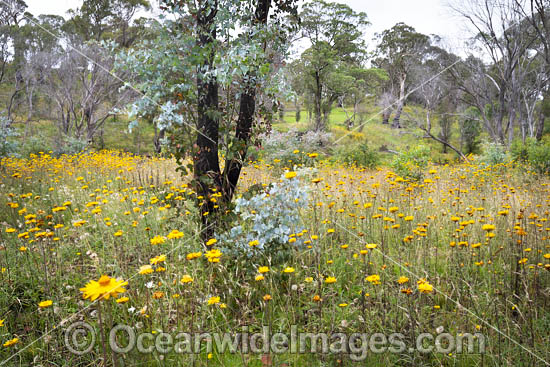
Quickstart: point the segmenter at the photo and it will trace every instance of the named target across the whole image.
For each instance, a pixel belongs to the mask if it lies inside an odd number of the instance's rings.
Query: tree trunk
[[[159,130],[155,123],[154,128],[154,141],[153,141],[155,153],[160,154],[162,149],[162,147],[161,142],[165,135],[165,129],[161,129]]]
[[[9,122],[13,121],[12,116],[13,110],[17,100],[20,92],[22,88],[21,85],[23,82],[22,75],[21,77],[20,72],[16,71],[15,84],[15,89],[10,98],[7,107],[7,118]]]
[[[509,148],[511,144],[514,136],[515,114],[515,111],[513,107],[511,107],[511,109],[509,112],[509,117],[508,126],[507,124],[508,130],[507,129],[508,135],[507,143]]]
[[[27,119],[25,123],[25,131],[24,136],[27,137],[30,132],[30,125],[33,114],[33,88],[29,87],[29,83],[27,80],[27,90],[28,104],[28,108]]]
[[[546,117],[542,110],[541,112],[540,110],[536,131],[536,140],[539,141],[541,140],[543,135],[545,123],[545,117]]]
[[[314,109],[315,115],[315,130],[320,131],[324,129],[323,125],[322,124],[322,113],[321,109],[322,87],[321,85],[319,72],[316,72],[315,74],[316,90],[315,95],[315,99],[314,103],[315,103]]]
[[[255,101],[256,91],[253,81],[248,81],[244,91],[241,96],[240,102],[239,113],[236,132],[236,144],[234,145],[231,159],[226,160],[226,164],[224,170],[224,177],[223,188],[224,198],[226,202],[230,202],[235,191],[243,164],[246,158],[248,145],[255,112]]]
[[[214,21],[217,10],[217,2],[211,5],[201,9],[197,17],[198,34],[196,43],[199,49],[210,50],[197,67],[197,130],[196,151],[193,158],[194,164],[194,181],[199,203],[202,222],[203,226],[201,236],[204,240],[210,238],[214,232],[213,222],[214,202],[210,201],[211,195],[221,190],[221,178],[218,154],[218,142],[219,120],[217,115],[218,109],[218,86],[217,77],[204,74],[214,67],[216,32]]]
[[[387,107],[389,108],[384,109],[383,113],[382,114],[382,124],[389,124],[389,120],[391,115],[391,108]]]
[[[504,89],[501,85],[501,90],[499,94],[499,110],[496,121],[496,125],[497,135],[499,140],[498,142],[503,145],[505,144],[505,139],[503,127],[503,123],[505,114],[506,105]]]
[[[429,133],[431,133],[431,126],[432,128],[431,121],[431,116],[429,108],[427,108],[426,111],[426,131]]]
[[[294,98],[295,114],[295,121],[298,122],[300,121],[301,117],[301,107],[298,101],[298,97]]]
[[[235,137],[236,141],[232,157],[226,160],[224,171],[223,192],[225,201],[230,202],[234,194],[243,164],[246,158],[248,146],[250,141],[250,135],[254,119],[256,104],[256,74],[255,70],[251,70],[245,74],[243,89],[240,100],[239,113]],[[269,9],[271,4],[271,0],[259,0],[256,10],[254,23],[263,25],[267,24]]]
[[[399,99],[396,111],[396,113],[393,120],[392,127],[395,128],[401,128],[400,120],[400,116],[402,112],[404,106],[405,100],[405,84],[407,75],[402,73],[402,77],[400,83],[400,90]]]

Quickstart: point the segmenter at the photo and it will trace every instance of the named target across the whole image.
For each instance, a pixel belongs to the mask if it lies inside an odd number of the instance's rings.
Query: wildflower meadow
[[[542,365],[548,358],[548,298],[550,261],[549,180],[513,162],[490,166],[475,161],[451,166],[427,166],[424,179],[416,182],[404,179],[389,169],[374,170],[333,164],[318,157],[308,166],[275,167],[271,162],[257,161],[246,164],[232,225],[204,242],[199,232],[196,196],[185,177],[176,173],[171,159],[139,157],[112,150],[55,157],[45,152],[25,158],[4,158],[1,163],[1,313],[2,364],[11,365],[94,365],[102,359],[104,365],[196,365],[395,365]],[[220,333],[289,332],[327,333],[330,352],[311,351],[311,340],[306,340],[307,352],[263,350],[255,354],[243,348],[244,338],[237,338],[233,349],[207,348],[206,341],[197,349],[116,350],[112,349],[112,336],[119,347],[129,345],[129,332],[110,333],[113,328],[122,326],[149,335],[146,346],[155,345],[157,335],[185,333]],[[337,348],[333,335],[355,335],[401,335],[398,351],[368,349],[358,360],[350,346]],[[483,338],[483,350],[457,352],[455,342],[443,337],[437,351],[427,347],[441,333]],[[432,333],[421,346],[428,351],[419,352],[415,340],[422,333]],[[77,322],[90,326],[75,336],[67,334]]]
[[[0,367],[327,367],[392,366],[423,367],[550,366],[550,0],[360,0],[0,0]]]

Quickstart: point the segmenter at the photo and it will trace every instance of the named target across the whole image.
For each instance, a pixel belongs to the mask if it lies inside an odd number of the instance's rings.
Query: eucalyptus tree
[[[316,0],[305,4],[300,15],[301,21],[302,36],[312,45],[302,53],[300,60],[302,72],[299,78],[303,78],[307,91],[312,96],[316,130],[322,130],[326,128],[327,118],[333,105],[343,94],[348,85],[355,80],[353,76],[347,72],[350,67],[357,67],[361,66],[366,56],[366,48],[363,38],[364,28],[369,24],[366,14],[362,12],[357,13],[345,4],[326,2],[322,0]]]
[[[58,52],[62,51],[62,46],[60,41],[57,36],[60,32],[65,21],[63,17],[55,15],[40,15],[36,18],[29,14],[26,23],[19,29],[22,35],[24,47],[25,61],[22,71],[22,78],[24,86],[24,92],[27,102],[25,107],[27,114],[25,136],[29,133],[30,122],[34,113],[35,106],[36,91],[40,91],[46,81],[44,77],[48,74],[49,68],[56,67],[48,63],[50,53]],[[47,92],[44,96],[45,101],[49,99]]]
[[[421,81],[411,96],[423,108],[413,108],[413,112],[409,114],[417,127],[424,131],[424,137],[434,140],[442,144],[443,152],[447,153],[447,148],[454,150],[461,158],[465,157],[459,148],[451,144],[452,128],[454,117],[459,100],[460,92],[454,85],[451,74],[446,71],[460,60],[458,56],[453,54],[438,46],[440,38],[432,35],[429,48],[427,47],[420,63],[413,68],[413,73],[417,79]],[[435,120],[440,129],[437,133],[432,132]]]
[[[475,34],[470,45],[470,49],[474,50],[485,65],[475,63],[478,68],[476,72],[481,83],[485,83],[484,78],[490,84],[494,85],[495,94],[494,99],[479,98],[483,92],[479,90],[480,86],[473,83],[460,83],[462,90],[471,97],[472,105],[482,112],[486,129],[493,140],[499,144],[511,143],[513,137],[520,96],[520,92],[517,73],[522,61],[526,57],[530,57],[528,53],[537,40],[538,34],[525,20],[518,8],[518,0],[467,0],[458,2],[453,5],[454,10],[465,18],[474,29]],[[483,113],[489,107],[492,114]]]
[[[373,61],[374,65],[387,71],[389,78],[386,88],[386,92],[393,96],[397,101],[396,111],[393,120],[392,127],[401,127],[400,122],[401,114],[406,100],[411,78],[411,74],[415,66],[421,63],[424,55],[430,44],[430,40],[428,36],[418,33],[414,28],[403,23],[398,23],[391,28],[375,36],[379,41],[375,53],[376,57]],[[385,114],[382,121],[384,124],[389,122],[389,115]]]
[[[57,125],[60,133],[59,138],[69,137],[90,143],[103,127],[108,118],[114,115],[117,107],[122,108],[127,101],[126,97],[131,91],[118,92],[121,83],[119,78],[125,75],[119,74],[117,79],[110,73],[114,60],[108,49],[94,42],[63,48],[58,51],[54,51],[37,55],[38,61],[45,70],[42,75],[44,79],[41,88],[54,104],[52,110],[56,115]]]
[[[8,121],[12,121],[12,114],[14,105],[19,98],[23,87],[23,82],[22,71],[25,62],[24,51],[24,38],[20,29],[25,23],[27,4],[22,0],[6,0],[0,2],[0,41],[3,45],[0,48],[0,83],[3,80],[9,80],[11,93],[6,106]]]
[[[79,37],[85,41],[93,40],[98,41],[108,39],[116,39],[119,44],[123,47],[128,47],[136,36],[131,23],[136,14],[140,10],[147,10],[151,7],[149,1],[145,0],[84,0],[81,6],[75,9],[71,9],[68,13],[70,17],[65,26],[65,30],[68,34]]]
[[[338,102],[346,114],[346,119],[345,123],[347,128],[350,129],[355,125],[359,117],[359,123],[363,123],[363,115],[360,109],[367,96],[379,96],[383,85],[388,79],[387,73],[383,69],[371,68],[365,68],[358,66],[352,66],[346,69],[346,73],[349,77],[349,81],[342,92],[339,97]],[[347,110],[346,105],[351,105],[352,111],[351,116]]]
[[[191,168],[194,173],[194,183],[204,227],[203,237],[211,235],[217,222],[217,213],[230,203],[237,186],[241,170],[247,156],[247,151],[262,123],[269,123],[278,106],[274,98],[278,91],[278,70],[282,64],[282,56],[287,48],[286,37],[295,23],[289,20],[288,16],[297,17],[296,0],[273,1],[269,0],[187,0],[179,1],[163,0],[161,7],[170,17],[164,16],[155,24],[158,34],[155,40],[145,42],[119,56],[119,68],[128,69],[136,81],[135,87],[143,94],[129,108],[129,114],[135,118],[154,116],[158,126],[168,131],[167,139],[179,163],[179,169],[185,172]],[[225,159],[223,171],[220,166],[220,155],[223,151]],[[193,161],[186,165],[188,156]]]
[[[537,36],[539,44],[541,48],[540,51],[546,62],[546,64],[550,66],[550,3],[546,0],[514,0],[514,5],[513,10],[519,14],[519,16],[528,21],[535,32]]]
[[[550,118],[550,18],[550,3],[546,0],[515,0],[515,5],[514,10],[530,25],[537,37],[529,52],[537,54],[531,59],[535,59],[534,66],[529,65],[529,69],[536,69],[537,73],[529,73],[528,82],[524,84],[526,90],[522,91],[522,98],[525,103],[525,107],[527,110],[527,126],[522,126],[522,137],[526,136],[526,129],[531,137],[534,128],[536,140],[541,140],[545,125],[546,118]],[[536,122],[533,124],[533,117]],[[545,62],[540,62],[541,58]]]

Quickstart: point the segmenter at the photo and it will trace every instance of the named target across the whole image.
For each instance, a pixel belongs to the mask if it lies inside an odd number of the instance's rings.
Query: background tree
[[[1,57],[0,82],[5,78],[9,79],[9,83],[13,86],[11,94],[7,100],[6,110],[7,112],[7,120],[11,122],[13,118],[12,114],[14,106],[20,99],[22,91],[24,87],[23,72],[23,68],[25,63],[24,36],[21,28],[25,23],[26,10],[27,6],[23,0],[9,0],[0,2],[0,28],[2,32],[0,39],[5,44],[1,47],[2,51]],[[6,67],[9,60],[9,68]]]
[[[305,3],[301,15],[302,36],[312,45],[302,53],[300,60],[301,78],[304,78],[304,87],[311,96],[315,121],[314,126],[317,131],[326,129],[327,119],[333,105],[343,93],[348,86],[353,83],[354,78],[349,72],[351,67],[360,67],[365,59],[365,45],[362,37],[364,28],[369,24],[365,13],[356,13],[348,6],[344,4],[326,2],[321,0]]]
[[[511,143],[513,137],[516,120],[519,96],[518,84],[513,80],[517,78],[518,68],[523,57],[536,40],[537,35],[519,14],[516,0],[469,0],[456,3],[453,7],[455,11],[467,19],[477,32],[469,49],[476,50],[478,54],[492,62],[489,66],[481,62],[469,63],[465,64],[474,70],[474,83],[462,82],[460,78],[455,78],[464,92],[470,96],[471,105],[476,107],[480,112],[490,108],[491,116],[484,112],[482,114],[485,126],[492,139],[500,144]],[[480,86],[478,83],[495,85],[489,89],[494,92],[494,98],[479,90]]]
[[[84,0],[81,7],[69,11],[70,18],[65,25],[65,31],[69,34],[80,37],[84,41],[108,39],[115,40],[123,47],[129,47],[136,38],[135,27],[132,27],[131,22],[135,15],[140,10],[146,10],[150,8],[150,3],[146,0]]]
[[[20,31],[22,33],[25,45],[25,62],[22,73],[22,78],[24,85],[24,93],[26,97],[26,113],[27,117],[25,123],[25,137],[30,134],[31,123],[35,110],[35,102],[37,95],[43,89],[45,81],[45,75],[47,75],[50,69],[57,66],[50,63],[48,54],[62,51],[60,43],[55,35],[60,33],[62,27],[65,21],[62,17],[54,15],[39,15],[37,19],[29,14],[27,17],[27,21]],[[44,99],[49,101],[49,96],[46,92]]]
[[[121,85],[119,79],[113,77],[109,71],[113,64],[113,59],[109,52],[98,45],[93,43],[83,45],[78,48],[73,47],[49,55],[49,70],[45,75],[44,91],[54,99],[57,115],[58,127],[62,137],[66,136],[85,141],[91,142],[109,117],[115,115],[115,108],[121,108],[125,102],[125,94],[119,94],[118,89]]]
[[[348,79],[338,99],[339,105],[344,111],[346,115],[346,120],[344,123],[349,130],[354,126],[359,116],[359,123],[363,123],[362,118],[361,107],[365,102],[368,95],[378,97],[381,90],[382,86],[388,79],[387,73],[383,69],[371,68],[369,69],[358,66],[350,66],[347,70]],[[351,116],[345,107],[351,104],[353,111]]]
[[[397,101],[396,111],[393,120],[392,127],[401,128],[400,119],[401,115],[406,99],[407,92],[410,84],[411,74],[415,65],[421,63],[422,57],[429,45],[429,37],[417,32],[414,28],[403,23],[398,23],[390,29],[384,31],[376,36],[379,42],[375,53],[377,57],[372,61],[376,67],[384,69],[388,74],[389,78],[386,87],[386,93],[392,94]],[[383,123],[388,123],[389,115],[383,116]]]

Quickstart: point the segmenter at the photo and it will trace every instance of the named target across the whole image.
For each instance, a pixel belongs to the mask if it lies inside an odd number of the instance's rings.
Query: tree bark
[[[155,153],[160,154],[162,150],[162,147],[161,142],[165,135],[165,129],[161,129],[159,130],[155,123],[154,130],[154,139],[153,143],[154,145]]]
[[[322,87],[321,85],[319,72],[316,71],[315,74],[316,89],[315,96],[315,104],[314,108],[315,116],[315,130],[319,131],[323,130],[322,115],[322,108],[321,104],[322,94]]]
[[[541,140],[543,135],[545,123],[545,115],[542,111],[539,113],[539,117],[536,130],[536,140],[539,141]]]
[[[243,90],[240,100],[239,113],[235,135],[236,143],[232,157],[226,160],[224,171],[223,192],[225,201],[230,202],[234,194],[243,164],[246,158],[256,107],[256,70],[251,70],[245,74]],[[265,25],[267,22],[271,0],[259,0],[257,6],[255,13],[254,25]]]
[[[387,108],[386,110],[385,108],[382,114],[382,124],[389,124],[389,120],[392,112],[390,108]]]
[[[207,74],[214,66],[216,34],[214,20],[218,6],[217,1],[210,5],[206,4],[202,6],[197,15],[198,34],[196,43],[198,48],[208,50],[206,55],[197,67],[197,127],[198,133],[196,143],[196,151],[194,157],[194,180],[199,203],[202,222],[203,226],[201,236],[204,240],[214,234],[213,222],[209,218],[213,218],[214,204],[210,199],[212,194],[221,189],[221,178],[218,154],[218,133],[219,129],[218,106],[218,82],[215,76]]]

